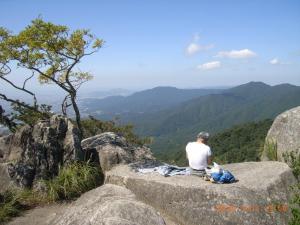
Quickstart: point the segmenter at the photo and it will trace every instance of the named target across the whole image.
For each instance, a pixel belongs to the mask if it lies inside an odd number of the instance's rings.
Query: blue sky
[[[82,28],[88,28],[97,36],[105,40],[105,45],[98,53],[83,60],[80,66],[81,70],[87,70],[95,76],[94,80],[82,87],[87,90],[116,88],[137,89],[143,89],[158,86],[174,86],[182,88],[219,86],[231,86],[253,81],[262,81],[272,85],[282,83],[300,84],[300,1],[284,0],[280,1],[256,0],[239,1],[223,0],[216,1],[168,0],[135,0],[86,1],[26,0],[0,0],[1,7],[0,24],[16,33],[29,24],[31,20],[41,15],[43,19],[57,24],[68,25],[71,29]]]

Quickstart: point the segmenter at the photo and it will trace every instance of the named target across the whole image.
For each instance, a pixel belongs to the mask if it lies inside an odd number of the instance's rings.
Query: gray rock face
[[[63,214],[57,217],[48,224],[65,225],[141,225],[164,225],[165,223],[163,219],[155,209],[137,200],[135,196],[131,191],[119,186],[108,184],[95,189],[84,194],[70,206],[66,208]]]
[[[9,167],[8,163],[0,163],[0,192],[3,192],[8,189],[12,187],[15,187],[15,183],[14,182],[11,178],[8,172],[8,167]]]
[[[59,166],[78,157],[83,159],[83,155],[78,136],[78,131],[68,119],[62,116],[54,115],[47,121],[38,122],[34,127],[25,126],[20,129],[14,134],[0,138],[0,152],[2,155],[1,162],[6,164],[8,169],[8,173],[11,179],[14,180],[17,185],[23,187],[31,187],[36,179],[52,177],[57,174]],[[1,178],[0,182],[3,182]]]
[[[0,137],[0,163],[5,161],[8,157],[8,153],[9,153],[7,150],[9,147],[10,142],[12,137],[12,135],[8,135],[6,136]]]
[[[282,154],[284,153],[293,151],[299,154],[300,152],[300,105],[299,107],[293,108],[277,116],[268,132],[266,139],[266,142],[270,142],[276,144],[277,148],[277,155],[278,161],[284,161]],[[266,148],[263,154],[262,160],[268,160],[267,153],[266,155]]]
[[[224,168],[229,169],[236,177],[240,181],[230,184],[213,184],[202,179],[196,176],[182,176],[164,177],[156,173],[144,174],[136,173],[127,165],[119,165],[106,173],[106,179],[105,183],[115,184],[126,187],[136,195],[138,199],[152,206],[164,215],[166,215],[178,224],[191,225],[208,225],[212,224],[217,225],[251,225],[255,224],[274,225],[288,224],[289,212],[287,203],[290,197],[289,186],[295,184],[295,179],[289,167],[285,163],[268,161],[270,162],[249,162],[224,165]]]
[[[103,171],[108,171],[114,166],[118,164],[127,164],[133,162],[145,160],[152,160],[154,159],[151,152],[149,148],[145,147],[139,147],[131,145],[127,142],[125,138],[114,133],[110,132],[107,132],[85,139],[82,142],[82,147],[88,156],[88,157],[92,157],[93,161],[99,162]]]

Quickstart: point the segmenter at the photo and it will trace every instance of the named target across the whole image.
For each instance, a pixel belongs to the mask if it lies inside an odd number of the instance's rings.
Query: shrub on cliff
[[[103,181],[102,174],[99,167],[95,167],[87,163],[81,163],[77,162],[68,165],[62,168],[59,172],[58,176],[57,176],[50,180],[45,182],[47,189],[47,196],[50,201],[55,201],[68,199],[72,199],[80,196],[81,194],[99,186]]]
[[[0,224],[8,220],[12,217],[20,215],[24,210],[32,208],[36,206],[51,202],[73,199],[80,196],[81,194],[90,190],[97,187],[102,184],[103,180],[102,174],[99,167],[95,167],[88,163],[72,163],[60,169],[58,176],[50,180],[46,181],[40,181],[45,184],[45,189],[38,190],[26,189],[10,190],[0,194]]]
[[[298,155],[294,152],[292,150],[292,152],[284,154],[283,156],[286,163],[288,163],[291,168],[293,171],[293,173],[297,179],[298,183],[294,186],[291,187],[293,191],[294,195],[291,201],[290,207],[291,205],[291,210],[292,216],[289,222],[289,225],[299,225],[300,223],[300,155]]]

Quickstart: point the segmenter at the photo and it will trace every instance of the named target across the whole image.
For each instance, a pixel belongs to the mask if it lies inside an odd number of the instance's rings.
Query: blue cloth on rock
[[[231,183],[235,182],[235,178],[232,174],[232,173],[227,170],[221,170],[220,173],[212,173],[211,176],[214,180],[215,182],[222,183]]]

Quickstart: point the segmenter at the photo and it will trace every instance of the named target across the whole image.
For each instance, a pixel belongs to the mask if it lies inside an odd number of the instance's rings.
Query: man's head
[[[201,132],[197,135],[197,141],[204,142],[202,143],[207,143],[208,140],[210,135],[208,134],[210,133],[206,132],[203,131]]]

